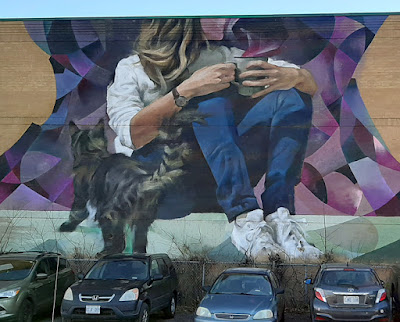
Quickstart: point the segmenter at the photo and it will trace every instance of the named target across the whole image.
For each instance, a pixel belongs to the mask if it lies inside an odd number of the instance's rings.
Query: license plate
[[[87,305],[86,308],[86,314],[100,314],[100,306],[98,305]]]
[[[346,304],[359,304],[359,297],[357,296],[344,296],[343,303]]]

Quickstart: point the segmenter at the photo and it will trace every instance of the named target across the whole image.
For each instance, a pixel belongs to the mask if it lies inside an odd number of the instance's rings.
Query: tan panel
[[[14,145],[32,123],[43,124],[51,114],[56,100],[56,85],[54,73],[47,54],[40,49],[31,39],[24,26],[23,22],[9,21],[0,22],[0,127],[0,155]]]
[[[393,156],[400,161],[400,16],[389,16],[380,29],[364,55],[355,73],[362,98],[371,116],[374,120],[376,126]]]

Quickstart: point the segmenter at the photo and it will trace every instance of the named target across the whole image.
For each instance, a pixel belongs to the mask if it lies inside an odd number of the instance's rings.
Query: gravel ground
[[[162,322],[160,321],[170,322],[174,321],[179,322],[191,322],[195,320],[193,314],[185,314],[181,313],[176,315],[174,319],[169,319],[167,320],[162,318],[162,315],[155,315],[151,316],[150,322]],[[309,313],[304,313],[300,314],[296,313],[285,313],[285,322],[310,322]],[[51,322],[51,316],[40,316],[33,321],[35,322]],[[400,322],[400,314],[396,314],[392,322]],[[57,316],[53,322],[61,322],[61,317]]]
[[[162,322],[160,321],[169,322],[175,321],[178,322],[190,322],[194,321],[194,317],[193,314],[177,314],[174,319],[163,319],[161,315],[153,315],[150,320],[150,322]],[[310,320],[307,314],[296,314],[286,313],[285,316],[285,322],[309,322]],[[40,316],[35,319],[34,322],[51,322],[51,316]],[[61,322],[61,317],[57,316],[54,321],[57,322]]]

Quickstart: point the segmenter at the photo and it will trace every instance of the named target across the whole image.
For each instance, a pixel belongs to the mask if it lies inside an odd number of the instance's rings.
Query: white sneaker
[[[272,254],[283,253],[283,249],[276,244],[272,236],[273,232],[272,228],[264,221],[264,214],[261,208],[248,212],[246,218],[239,218],[235,220],[231,238],[233,245],[241,252],[247,256],[254,259]]]
[[[288,209],[281,207],[277,209],[277,211],[267,216],[265,220],[270,227],[274,230],[274,236],[279,246],[283,248],[287,256],[292,259],[299,258],[310,260],[317,260],[323,253],[317,248],[311,245],[306,241],[305,236],[306,234],[300,224],[295,218],[295,216],[291,215]]]

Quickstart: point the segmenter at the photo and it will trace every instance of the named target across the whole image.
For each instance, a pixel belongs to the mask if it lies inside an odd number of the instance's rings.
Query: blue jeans
[[[232,91],[225,91],[192,100],[187,108],[196,108],[199,112],[207,115],[206,124],[193,123],[194,136],[204,157],[203,164],[199,163],[198,168],[194,167],[183,190],[179,191],[170,191],[159,205],[158,217],[163,219],[180,217],[196,211],[196,205],[217,202],[214,211],[223,210],[231,222],[238,214],[260,208],[252,189],[265,174],[265,190],[261,195],[263,212],[267,214],[274,212],[279,207],[286,207],[294,214],[294,188],[300,181],[312,115],[311,97],[294,89],[285,91],[274,91],[260,100],[253,107],[235,106],[237,97]],[[143,161],[152,159],[157,164],[157,153],[161,156],[159,149],[155,149],[144,158],[138,149],[132,156]],[[245,115],[238,121],[235,109],[241,109],[246,111]],[[211,174],[213,180],[204,179]]]

